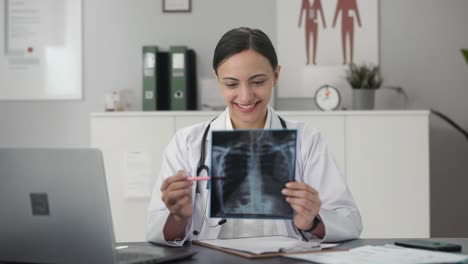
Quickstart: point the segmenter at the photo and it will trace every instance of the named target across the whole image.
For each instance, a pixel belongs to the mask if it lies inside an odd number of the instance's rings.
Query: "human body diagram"
[[[362,26],[357,0],[337,0],[337,5],[334,14],[332,28],[335,28],[337,23],[338,18],[341,14],[341,34],[342,58],[343,64],[354,63],[354,47],[355,19],[360,29]],[[324,29],[326,29],[326,22],[321,0],[313,0],[312,5],[310,0],[302,0],[298,25],[300,28],[304,19],[304,29],[306,56],[306,65],[312,64],[317,65],[317,49],[319,34],[319,15]],[[348,55],[348,49],[349,51],[349,58]],[[303,14],[305,18],[303,19]]]

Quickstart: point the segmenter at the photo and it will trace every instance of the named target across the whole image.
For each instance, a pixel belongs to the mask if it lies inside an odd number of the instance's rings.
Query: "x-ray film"
[[[212,131],[211,162],[211,182],[210,217],[235,218],[278,219],[293,219],[293,208],[285,201],[285,197],[281,192],[287,182],[294,181],[295,175],[297,136],[297,130],[284,129],[280,130],[248,130]]]

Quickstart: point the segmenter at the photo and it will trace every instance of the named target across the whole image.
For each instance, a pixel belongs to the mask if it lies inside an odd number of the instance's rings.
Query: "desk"
[[[199,263],[218,263],[227,264],[234,263],[232,264],[252,263],[258,264],[262,263],[277,264],[300,263],[307,263],[302,261],[298,260],[281,257],[274,258],[254,259],[249,259],[215,250],[201,246],[192,244],[189,244],[184,247],[188,247],[197,252],[193,259],[182,261],[176,263],[192,263],[190,264]],[[399,239],[358,239],[356,240],[348,241],[340,244],[337,248],[353,248],[368,245],[379,245],[392,244]],[[460,244],[462,247],[462,254],[468,254],[468,238],[431,238],[426,240],[451,243]],[[151,247],[154,245],[142,242],[135,242],[133,243],[118,243],[131,246],[146,247]]]

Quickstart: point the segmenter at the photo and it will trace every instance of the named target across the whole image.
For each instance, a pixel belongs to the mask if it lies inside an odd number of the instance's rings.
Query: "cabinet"
[[[297,111],[279,113],[283,118],[306,122],[320,130],[326,140],[331,151],[351,190],[361,212],[363,220],[363,238],[393,238],[429,237],[430,224],[429,175],[429,137],[428,111],[348,111],[332,112]],[[133,112],[111,113],[92,113],[90,117],[91,146],[103,151],[113,222],[117,242],[145,241],[146,213],[150,197],[127,198],[124,193],[126,181],[126,153],[137,151],[145,152],[149,157],[150,188],[152,189],[158,175],[164,149],[177,129],[214,118],[219,113],[215,112]]]

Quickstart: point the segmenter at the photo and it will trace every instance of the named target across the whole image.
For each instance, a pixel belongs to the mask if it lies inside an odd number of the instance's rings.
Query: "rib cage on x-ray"
[[[286,183],[293,180],[295,171],[296,130],[238,130],[236,131],[225,131],[213,132],[212,139],[212,178],[211,217],[275,218],[292,218],[292,209],[281,192]]]

